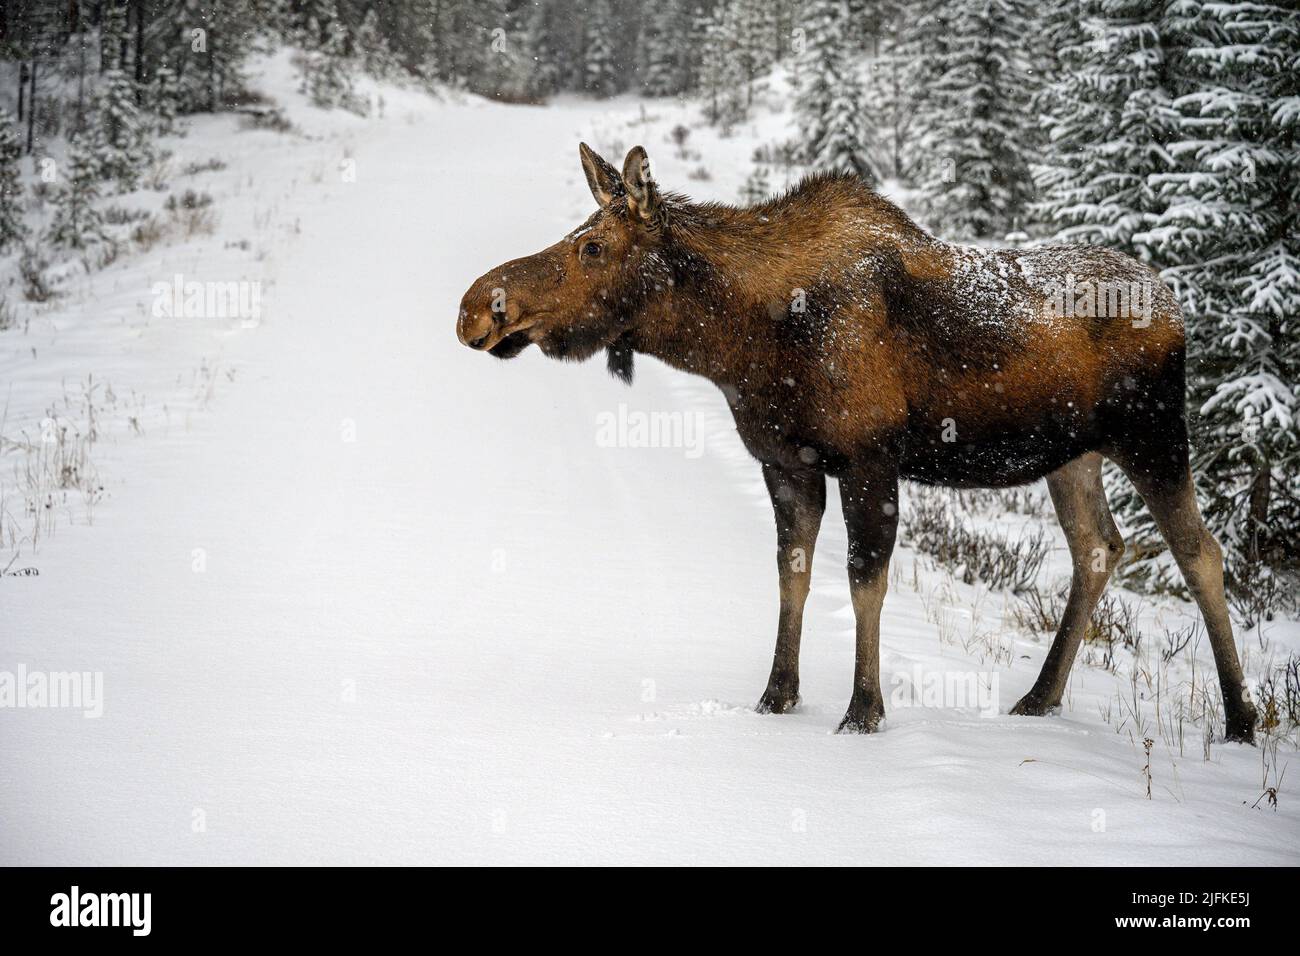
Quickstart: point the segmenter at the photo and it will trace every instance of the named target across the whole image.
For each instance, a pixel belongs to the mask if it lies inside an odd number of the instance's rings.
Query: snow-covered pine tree
[[[153,110],[157,132],[161,135],[168,135],[177,131],[177,117],[180,101],[178,79],[174,70],[164,64],[156,70],[154,82]]]
[[[755,167],[742,186],[740,196],[741,203],[747,206],[758,204],[770,197],[772,191],[769,170],[765,164],[759,163]]]
[[[913,11],[910,7],[905,17],[902,5],[892,0],[882,0],[877,5],[877,53],[869,62],[866,96],[870,104],[868,121],[881,175],[910,182],[912,162],[910,145],[912,120],[911,100],[913,92],[907,81],[909,64],[904,52],[904,44]]]
[[[55,192],[53,200],[54,211],[47,233],[48,240],[58,246],[78,250],[108,240],[102,219],[94,204],[99,198],[98,178],[99,172],[99,158],[94,145],[87,138],[75,137],[70,144],[63,172],[63,182]]]
[[[90,151],[97,179],[115,182],[119,191],[130,191],[137,188],[141,174],[152,160],[154,154],[149,125],[137,106],[135,86],[123,71],[114,69],[105,72],[95,98],[92,133],[83,140],[83,146]]]
[[[287,34],[290,42],[307,49],[314,49],[324,45],[328,39],[325,29],[330,23],[339,19],[339,12],[334,0],[290,0],[287,5]]]
[[[1043,152],[1048,159],[1031,166],[1040,194],[1032,209],[1040,231],[1058,241],[1098,244],[1123,251],[1159,266],[1157,250],[1133,237],[1144,234],[1163,205],[1151,184],[1151,177],[1170,170],[1173,162],[1161,142],[1161,129],[1171,118],[1170,96],[1165,86],[1165,52],[1159,29],[1163,0],[1086,0],[1066,6],[1045,25],[1059,46],[1057,66],[1036,99],[1050,148]]]
[[[969,239],[1000,239],[1019,224],[1033,193],[1028,161],[1037,150],[1037,129],[1027,108],[1032,91],[1030,69],[1025,56],[1024,38],[1033,35],[1033,5],[1026,0],[954,0],[944,7],[948,29],[939,63],[943,70],[929,88],[918,117],[920,153],[925,157],[920,184],[925,217],[948,235]]]
[[[125,68],[127,44],[127,0],[108,0],[102,6],[100,29],[100,71],[121,70]]]
[[[920,146],[920,141],[927,130],[940,126],[939,104],[934,99],[932,91],[946,70],[950,41],[950,19],[948,0],[917,0],[902,6],[897,15],[897,32],[890,37],[887,55],[896,66],[885,84],[872,87],[885,93],[880,113],[893,127],[900,128],[891,144],[897,156],[897,175],[913,186],[919,186],[927,172],[927,158]],[[905,137],[910,148],[904,152],[897,144]]]
[[[23,192],[19,166],[22,149],[21,139],[8,111],[0,111],[0,253],[26,238],[27,230],[23,217],[22,202]]]
[[[249,38],[259,23],[277,23],[296,37],[296,24],[287,13],[266,9],[249,0],[182,0],[176,3],[159,5],[155,13],[153,28],[156,34],[167,39],[160,54],[176,72],[179,112],[186,113],[218,110],[243,88],[242,62],[250,47]]]
[[[704,100],[704,116],[710,124],[728,127],[738,118],[736,114],[739,102],[737,92],[741,79],[734,56],[735,39],[733,32],[733,22],[727,15],[727,8],[723,5],[710,12],[701,13],[694,29],[700,38],[700,56],[698,68],[698,89]]]
[[[726,9],[726,15],[732,23],[731,32],[735,47],[735,68],[743,87],[741,112],[747,116],[762,83],[761,78],[770,68],[776,59],[771,39],[774,29],[775,13],[769,0],[730,0]]]
[[[808,161],[814,155],[819,131],[830,108],[834,78],[834,52],[830,45],[842,39],[842,25],[843,4],[837,0],[811,0],[803,10],[796,28],[801,31],[804,47],[794,64],[797,81],[797,93],[793,105],[794,113],[798,124],[803,155]]]
[[[484,40],[486,47],[480,67],[476,72],[473,87],[485,95],[501,97],[509,101],[516,101],[529,95],[532,80],[531,59],[527,48],[529,39],[521,11],[511,10],[505,0],[490,0],[478,7],[485,27]]]
[[[417,36],[414,44],[418,52],[414,60],[414,69],[421,80],[431,88],[444,77],[445,58],[442,47],[446,31],[442,27],[445,11],[440,0],[420,0],[415,14]]]
[[[1168,58],[1161,28],[1164,0],[1080,0],[1052,11],[1043,23],[1043,33],[1056,53],[1033,103],[1049,144],[1032,170],[1040,195],[1031,208],[1035,233],[1056,241],[1100,244],[1135,256],[1158,268],[1162,265],[1159,246],[1146,235],[1164,207],[1151,178],[1172,169],[1173,160],[1163,146],[1167,127],[1174,119],[1168,82]],[[1144,546],[1143,541],[1159,542],[1158,532],[1130,481],[1115,469],[1106,469],[1106,487],[1111,506],[1136,540],[1122,573],[1131,584],[1173,573],[1172,562],[1148,560],[1160,550]],[[1177,577],[1168,577],[1163,584],[1176,583]]]
[[[689,83],[688,64],[686,54],[691,33],[690,24],[689,0],[662,0],[650,7],[643,17],[638,49],[641,72],[641,91],[648,96],[675,96],[687,91]]]
[[[584,43],[583,58],[583,82],[585,90],[599,97],[609,97],[618,91],[620,79],[615,61],[615,21],[609,0],[593,0],[587,7],[583,20]]]
[[[357,30],[354,42],[363,69],[367,74],[380,79],[387,79],[397,76],[400,71],[400,65],[390,49],[386,38],[380,29],[378,13],[372,5],[367,10]]]
[[[527,55],[531,66],[528,78],[528,90],[534,98],[543,99],[566,87],[572,86],[575,58],[570,48],[574,32],[565,11],[556,0],[535,0],[525,26]]]
[[[813,0],[806,12],[806,48],[799,65],[800,91],[795,105],[803,151],[809,165],[816,169],[853,171],[872,184],[880,178],[871,154],[867,125],[869,114],[860,55],[849,44],[849,7],[843,0]]]
[[[846,30],[848,42],[853,48],[873,56],[879,53],[886,31],[886,24],[892,13],[891,7],[895,5],[891,0],[846,0],[849,17]]]
[[[1188,381],[1194,412],[1194,465],[1208,520],[1229,551],[1230,578],[1242,590],[1257,590],[1261,570],[1300,559],[1300,327],[1300,87],[1300,11],[1292,4],[1247,2],[1201,3],[1191,0],[1171,0],[1164,21],[1170,39],[1176,118],[1168,148],[1179,167],[1153,179],[1166,206],[1149,232],[1137,239],[1159,248],[1165,267],[1162,274],[1176,288],[1188,318],[1191,352]]]
[[[352,66],[346,53],[347,35],[345,27],[336,18],[322,28],[324,38],[320,45],[305,54],[303,62],[303,89],[315,105],[326,109],[340,106],[352,108]],[[309,21],[308,34],[313,33],[314,21]]]

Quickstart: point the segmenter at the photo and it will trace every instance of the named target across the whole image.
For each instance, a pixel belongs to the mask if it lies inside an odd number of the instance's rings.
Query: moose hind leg
[[[846,714],[837,732],[868,733],[876,731],[884,717],[884,707],[880,684],[880,616],[888,582],[888,567],[895,540],[898,518],[897,471],[884,465],[874,468],[862,469],[840,480],[842,506],[848,533],[848,571],[856,624],[855,668],[852,697]]]
[[[1073,565],[1071,587],[1057,632],[1033,687],[1009,712],[1017,715],[1040,716],[1059,708],[1070,670],[1094,609],[1124,551],[1124,544],[1107,504],[1101,480],[1102,455],[1089,452],[1047,476],[1047,483],[1060,525],[1066,537]]]
[[[771,498],[776,520],[778,544],[777,558],[780,589],[780,608],[777,638],[771,674],[766,688],[756,708],[761,713],[786,713],[798,703],[799,676],[798,663],[804,605],[809,592],[813,553],[825,506],[826,488],[824,476],[818,473],[799,473],[764,465],[763,473]]]
[[[1227,740],[1253,743],[1257,712],[1246,692],[1225,597],[1222,549],[1204,523],[1196,499],[1191,471],[1185,461],[1180,468],[1153,472],[1125,465],[1124,469],[1145,502],[1183,575],[1204,619],[1217,669],[1224,704]]]

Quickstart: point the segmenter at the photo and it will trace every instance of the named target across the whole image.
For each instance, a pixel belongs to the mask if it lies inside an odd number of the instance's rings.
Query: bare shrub
[[[212,207],[213,199],[208,193],[188,189],[182,194],[169,196],[165,205],[172,222],[182,237],[187,239],[199,234],[210,235],[215,231],[217,217]]]
[[[205,192],[186,189],[183,193],[170,195],[165,202],[165,207],[168,212],[174,212],[203,208],[211,205],[213,201],[211,195]]]
[[[1113,671],[1117,669],[1115,653],[1118,648],[1124,648],[1136,654],[1140,648],[1142,635],[1138,625],[1139,609],[1137,605],[1114,593],[1106,593],[1099,601],[1084,634],[1084,642],[1101,647],[1103,654],[1100,664],[1104,669]]]
[[[241,127],[245,129],[254,129],[265,130],[285,134],[293,132],[294,126],[280,109],[258,105],[245,107],[237,111],[243,114],[241,118]]]
[[[1011,608],[1012,619],[1015,625],[1023,630],[1033,633],[1055,631],[1059,623],[1064,607],[1064,596],[1061,591],[1043,590],[1034,585],[1022,588],[1016,595],[1018,603]]]
[[[206,172],[220,171],[227,168],[227,163],[218,157],[214,157],[201,161],[192,161],[184,165],[181,170],[182,175],[190,176]]]
[[[150,214],[145,210],[134,210],[115,205],[111,205],[102,212],[103,220],[108,224],[118,226],[131,224],[148,218]]]
[[[1031,534],[1013,539],[1002,533],[970,530],[952,509],[953,496],[942,491],[918,488],[911,498],[911,507],[901,520],[902,528],[912,547],[928,555],[968,585],[980,581],[994,589],[1024,590],[1032,585],[1049,551],[1049,543],[1043,531],[1038,528]]]
[[[19,259],[19,271],[23,284],[24,297],[30,302],[47,302],[56,295],[44,274],[50,263],[45,255],[34,246],[26,245]]]
[[[148,251],[163,241],[168,236],[168,226],[156,216],[150,215],[135,226],[131,234],[131,238],[142,251]]]

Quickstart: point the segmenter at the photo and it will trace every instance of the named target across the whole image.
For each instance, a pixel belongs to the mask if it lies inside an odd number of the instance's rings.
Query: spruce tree
[[[380,28],[378,15],[374,7],[370,7],[366,12],[357,30],[354,42],[362,67],[368,75],[381,79],[389,79],[397,76],[400,71],[400,66],[389,47],[388,42]]]
[[[776,59],[771,42],[775,17],[771,4],[766,0],[730,0],[726,7],[726,15],[731,23],[731,32],[734,45],[735,68],[741,87],[737,94],[739,114],[747,116],[762,85],[761,77],[769,70]]]
[[[180,99],[178,80],[175,71],[163,64],[156,71],[154,85],[153,109],[157,132],[161,135],[168,135],[177,132],[177,114],[179,109]]]
[[[320,32],[324,38],[320,44],[306,53],[303,62],[302,89],[316,106],[329,109],[338,106],[351,107],[352,95],[351,65],[346,56],[347,33],[342,24],[337,20],[331,20]],[[314,19],[309,21],[306,33],[309,37],[319,31]]]
[[[609,97],[618,91],[619,78],[615,62],[614,32],[615,28],[613,14],[608,0],[595,0],[587,8],[584,23],[583,81],[585,90],[599,97]]]
[[[108,239],[102,219],[94,204],[99,198],[98,180],[99,160],[95,146],[85,138],[75,137],[70,144],[61,186],[55,193],[53,201],[54,211],[47,233],[48,240],[58,246],[79,250]]]
[[[528,76],[527,90],[535,99],[544,99],[571,83],[572,58],[566,51],[571,33],[567,19],[561,16],[563,12],[554,0],[538,0],[533,6],[526,24],[527,42],[527,53],[531,67]]]
[[[1034,164],[1033,173],[1041,194],[1032,210],[1044,233],[1059,241],[1102,244],[1158,265],[1158,251],[1149,241],[1135,242],[1135,236],[1144,235],[1163,206],[1151,178],[1170,170],[1172,161],[1160,139],[1172,113],[1166,83],[1166,56],[1159,29],[1163,0],[1086,0],[1066,20],[1055,23],[1053,33],[1064,45],[1059,49],[1057,69],[1037,99],[1050,148],[1045,152],[1051,161]]]
[[[766,165],[761,163],[756,165],[742,186],[740,196],[742,204],[749,206],[759,204],[771,196],[771,186],[769,170]]]
[[[814,0],[807,10],[807,46],[799,64],[800,91],[795,106],[799,124],[801,145],[807,162],[815,169],[852,171],[873,183],[879,178],[875,163],[869,154],[868,109],[865,87],[861,77],[861,58],[850,43],[849,9],[844,0]]]
[[[690,34],[688,0],[663,0],[649,8],[642,21],[639,49],[641,68],[640,80],[642,93],[649,96],[668,96],[679,95],[687,90],[689,79],[685,54]]]
[[[914,11],[910,7],[906,17],[900,5],[892,1],[880,4],[878,54],[870,60],[866,94],[870,107],[867,120],[881,175],[909,181],[914,161],[911,148],[913,112],[911,101],[914,91],[908,83],[909,62],[905,54],[904,44]]]
[[[948,34],[937,62],[941,71],[927,91],[926,110],[917,120],[921,128],[920,147],[925,159],[921,184],[925,217],[958,238],[999,240],[1020,223],[1033,193],[1028,161],[1036,152],[1036,129],[1028,110],[1032,74],[1024,53],[1024,38],[1033,32],[1033,6],[1026,0],[954,0],[946,9]]]
[[[22,201],[23,194],[19,165],[22,149],[20,136],[7,111],[0,111],[0,252],[23,240],[28,232],[23,218]]]
[[[1300,328],[1300,142],[1300,13],[1293,5],[1249,3],[1202,4],[1186,0],[1173,0],[1166,11],[1176,97],[1168,149],[1178,168],[1152,178],[1165,207],[1142,240],[1159,246],[1166,261],[1163,274],[1177,291],[1188,319],[1192,350],[1188,378],[1195,420],[1195,468],[1211,525],[1227,545],[1236,582],[1247,587],[1264,565],[1300,558]]]
[[[152,160],[153,150],[148,126],[137,105],[134,85],[124,72],[114,69],[105,73],[95,99],[94,128],[84,144],[92,153],[97,179],[114,181],[121,192],[137,189],[142,172]]]
[[[100,29],[100,72],[125,69],[125,52],[127,45],[127,5],[125,0],[107,0],[103,5]]]
[[[473,87],[484,95],[504,97],[512,101],[527,96],[532,84],[526,24],[521,21],[518,13],[499,0],[479,7],[480,13],[484,15],[484,37],[486,48],[482,61],[475,74]]]

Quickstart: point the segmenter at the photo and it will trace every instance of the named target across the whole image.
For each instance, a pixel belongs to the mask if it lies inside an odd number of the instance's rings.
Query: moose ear
[[[590,188],[594,197],[601,207],[607,206],[616,198],[624,194],[623,184],[616,169],[608,162],[597,154],[586,143],[580,143],[579,149],[582,165]]]
[[[639,145],[632,148],[627,155],[623,168],[622,179],[628,198],[629,209],[645,221],[651,221],[658,215],[660,202],[657,188],[650,174],[649,161],[645,149]]]

